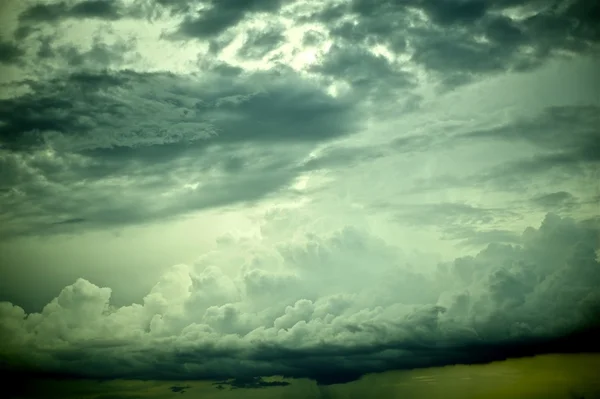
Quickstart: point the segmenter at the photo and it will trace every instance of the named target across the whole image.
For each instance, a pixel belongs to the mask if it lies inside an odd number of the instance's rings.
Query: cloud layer
[[[549,214],[538,229],[527,228],[516,245],[491,244],[474,257],[463,257],[437,267],[430,273],[407,263],[397,243],[392,244],[359,229],[348,227],[326,237],[309,235],[292,242],[281,241],[271,247],[267,237],[251,241],[221,240],[219,249],[200,258],[195,264],[174,266],[166,272],[139,305],[116,307],[110,305],[111,290],[81,279],[68,286],[39,313],[28,314],[11,303],[1,302],[0,349],[4,367],[99,378],[194,379],[251,378],[272,375],[312,378],[323,384],[353,380],[366,373],[390,369],[479,362],[547,351],[577,350],[584,343],[557,338],[598,328],[600,268],[597,257],[598,225],[580,223]],[[231,264],[239,266],[240,274],[225,274]],[[588,350],[598,347],[588,342]]]
[[[0,47],[0,66],[9,80],[1,82],[0,115],[0,239],[142,224],[168,220],[200,210],[253,203],[279,195],[297,195],[289,188],[312,171],[327,173],[380,158],[436,152],[469,144],[531,146],[531,156],[505,160],[495,167],[460,172],[460,177],[443,174],[401,183],[407,190],[456,188],[475,184],[522,193],[533,178],[567,179],[575,174],[591,176],[598,163],[598,105],[580,99],[558,106],[552,104],[490,122],[485,111],[478,111],[476,126],[446,127],[442,121],[457,117],[444,110],[429,115],[432,100],[442,93],[512,72],[534,71],[557,59],[577,59],[598,56],[598,6],[591,0],[556,3],[544,0],[486,1],[322,1],[304,3],[275,0],[256,0],[240,4],[230,1],[124,0],[8,3]],[[426,130],[422,126],[396,127],[405,118],[422,114],[441,123]],[[556,191],[579,198],[580,194],[563,185],[529,195],[532,199]],[[580,202],[570,202],[572,211],[591,201],[589,191]],[[338,144],[362,135],[362,144],[346,147]],[[485,93],[491,98],[500,93],[496,88]],[[383,135],[369,128],[384,125]],[[315,155],[324,145],[332,148]],[[528,206],[543,204],[532,200]]]
[[[60,227],[77,224],[89,227],[128,225],[169,218],[204,208],[256,201],[288,185],[303,171],[302,162],[313,147],[319,143],[356,132],[360,125],[359,114],[353,102],[332,97],[314,84],[284,70],[231,76],[208,72],[199,76],[182,77],[167,73],[139,73],[131,71],[70,74],[47,82],[32,83],[32,93],[0,101],[0,142],[0,164],[5,172],[0,180],[0,190],[5,224],[0,235],[6,236],[60,231]],[[120,188],[127,181],[130,188],[125,194]]]

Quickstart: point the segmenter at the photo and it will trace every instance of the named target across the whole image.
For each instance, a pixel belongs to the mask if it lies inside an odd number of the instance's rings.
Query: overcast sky
[[[600,7],[595,0],[308,0],[96,0],[82,1],[2,0],[0,9],[0,276],[0,367],[103,378],[260,380],[273,375],[310,379],[322,385],[355,380],[370,372],[461,363],[470,364],[535,353],[599,350],[599,344],[584,338],[598,331],[600,316],[600,168]]]

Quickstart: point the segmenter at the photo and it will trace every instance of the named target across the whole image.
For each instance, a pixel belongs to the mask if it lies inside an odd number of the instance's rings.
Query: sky
[[[400,381],[406,373],[459,364],[467,367],[508,359],[553,353],[567,364],[572,358],[560,353],[597,353],[600,324],[600,40],[600,6],[594,0],[246,0],[0,0],[0,371],[40,377],[82,378],[115,381],[194,382],[218,391],[217,385],[281,393],[300,381],[316,388],[353,386],[376,376]],[[596,358],[586,354],[577,361],[592,365]]]

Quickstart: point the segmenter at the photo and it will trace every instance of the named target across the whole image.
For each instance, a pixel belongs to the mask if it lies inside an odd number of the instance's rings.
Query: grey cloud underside
[[[257,200],[284,187],[306,168],[302,161],[316,144],[356,132],[360,125],[360,117],[353,102],[330,97],[314,85],[285,72],[233,76],[229,75],[208,74],[201,77],[182,77],[171,74],[146,74],[125,71],[109,73],[78,73],[47,81],[31,82],[32,93],[0,101],[0,160],[4,172],[0,181],[3,221],[12,227],[3,234],[41,233],[75,225],[64,220],[78,220],[77,226],[140,223],[176,216],[192,210]],[[200,186],[186,191],[182,186],[196,183]],[[127,183],[129,188],[125,193],[120,187]],[[161,197],[168,190],[173,195]]]
[[[207,255],[194,266],[180,265],[167,272],[140,304],[118,308],[109,306],[110,291],[81,279],[66,288],[39,313],[27,314],[10,303],[0,303],[0,364],[17,370],[99,378],[186,379],[228,379],[255,384],[260,376],[277,375],[312,378],[323,384],[350,381],[368,372],[459,363],[473,363],[546,352],[599,351],[598,340],[591,338],[599,332],[600,300],[596,287],[600,284],[600,265],[597,258],[599,225],[579,223],[549,214],[539,229],[527,228],[514,245],[492,244],[474,257],[464,257],[439,265],[434,274],[423,274],[405,266],[399,248],[357,229],[347,228],[329,236],[307,236],[305,241],[267,245],[245,264],[236,278],[221,273],[218,259]],[[224,243],[223,251],[231,250],[240,243]],[[275,271],[282,265],[287,274]]]

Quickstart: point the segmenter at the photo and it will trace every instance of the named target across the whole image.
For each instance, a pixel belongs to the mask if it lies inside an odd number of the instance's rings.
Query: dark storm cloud
[[[115,0],[88,0],[78,2],[72,5],[62,2],[46,4],[38,4],[31,7],[25,11],[20,15],[21,22],[48,23],[53,23],[70,18],[77,19],[90,19],[113,20],[121,18],[122,12],[119,2]]]
[[[24,50],[15,44],[10,42],[4,41],[0,38],[0,64],[17,64],[21,59],[21,57],[25,54]]]
[[[247,15],[255,13],[273,13],[279,10],[285,0],[253,0],[242,2],[241,3],[235,0],[212,0],[203,3],[207,7],[191,16],[187,16],[178,29],[178,35],[187,38],[198,38],[203,39],[213,37],[218,35],[242,21]]]
[[[191,210],[257,200],[289,184],[303,170],[299,164],[316,143],[353,133],[358,129],[359,117],[354,104],[346,100],[332,98],[316,86],[293,75],[281,72],[234,76],[214,74],[201,78],[185,77],[164,73],[122,72],[78,72],[48,81],[30,82],[32,92],[0,101],[0,143],[2,147],[0,158],[4,172],[0,180],[2,213],[9,220],[12,232],[53,231],[62,226],[67,227],[61,220],[86,219],[77,226],[114,225],[145,222],[178,215]],[[128,195],[111,195],[111,188],[120,192],[118,179],[131,180]],[[156,195],[174,190],[162,206],[150,199]],[[189,184],[199,183],[199,187],[184,190],[182,180]]]
[[[596,291],[600,280],[600,265],[597,259],[599,224],[583,223],[549,214],[538,229],[527,228],[514,245],[492,243],[475,256],[462,257],[439,265],[433,275],[405,269],[394,247],[362,231],[349,228],[327,237],[309,236],[307,245],[299,242],[268,248],[251,263],[258,266],[269,259],[279,259],[291,274],[287,276],[261,269],[243,269],[236,278],[221,272],[218,257],[205,259],[211,267],[196,269],[181,264],[168,271],[140,304],[118,308],[109,306],[111,291],[80,279],[66,288],[39,313],[27,315],[21,308],[0,302],[0,354],[14,371],[36,371],[97,378],[129,378],[179,380],[200,379],[227,380],[217,384],[250,387],[270,385],[259,378],[271,375],[312,378],[321,384],[348,382],[371,372],[462,363],[470,364],[541,353],[600,351],[596,335],[600,330],[600,297]],[[245,289],[250,280],[268,290],[270,302],[265,306],[257,292]],[[291,288],[269,289],[266,281],[287,278]],[[310,298],[298,300],[299,292]],[[414,302],[406,301],[406,292]]]
[[[430,71],[438,73],[443,84],[453,86],[470,81],[474,76],[508,70],[523,70],[538,66],[557,50],[565,50],[577,53],[596,52],[600,41],[600,8],[594,0],[578,0],[560,4],[543,0],[520,0],[500,2],[489,1],[409,0],[374,1],[357,0],[329,6],[312,17],[326,24],[334,38],[356,44],[386,43],[393,52],[401,53],[411,48],[412,60]],[[520,7],[530,14],[516,20],[501,12],[513,7]],[[423,21],[417,11],[423,13],[428,20]],[[357,23],[348,20],[347,16],[353,16]]]

